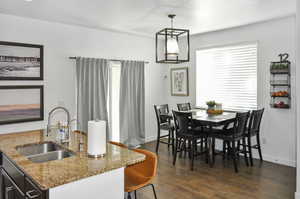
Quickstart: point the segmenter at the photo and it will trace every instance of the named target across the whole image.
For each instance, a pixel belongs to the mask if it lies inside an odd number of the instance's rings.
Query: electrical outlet
[[[267,141],[266,138],[263,138],[262,141],[263,144],[266,144]]]

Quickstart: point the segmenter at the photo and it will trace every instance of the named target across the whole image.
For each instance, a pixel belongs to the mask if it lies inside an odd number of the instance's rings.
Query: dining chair
[[[191,105],[188,101],[187,103],[181,103],[177,104],[178,111],[187,111],[192,110]],[[197,144],[200,144],[200,151],[203,151],[204,148],[203,147],[207,146],[207,140],[206,140],[203,138],[202,140],[201,138]]]
[[[257,149],[259,153],[260,160],[261,162],[263,161],[260,138],[260,127],[264,111],[264,107],[263,109],[257,110],[253,110],[251,113],[251,114],[248,127],[247,136],[247,145],[250,158],[250,162],[251,166],[253,166],[253,162],[252,149]],[[256,144],[254,145],[252,145],[251,140],[252,137],[256,137]]]
[[[175,141],[175,145],[173,161],[173,165],[176,165],[177,153],[182,151],[184,149],[180,146],[183,144],[184,146],[187,142],[189,146],[184,150],[188,150],[189,156],[191,160],[190,165],[190,169],[193,170],[194,168],[194,160],[195,156],[199,155],[206,154],[206,159],[208,159],[208,150],[203,151],[199,153],[197,151],[197,146],[198,140],[205,138],[207,138],[207,134],[197,128],[196,127],[192,119],[192,113],[187,112],[173,111],[172,110],[173,113],[175,129],[176,136]]]
[[[135,197],[133,199],[137,199],[137,193],[136,195],[137,190],[148,186],[151,186],[154,194],[155,199],[157,199],[155,188],[152,182],[156,175],[157,171],[157,155],[147,150],[141,149],[134,149],[135,152],[144,154],[146,157],[145,161],[126,167],[124,172],[125,176],[125,190],[128,194],[126,199],[131,199],[131,193],[133,192]],[[110,143],[119,146],[123,148],[127,148],[127,146],[121,143],[111,141]]]
[[[177,105],[178,111],[186,111],[191,110],[191,106],[190,103],[180,103],[178,104]]]
[[[156,149],[156,153],[158,153],[160,143],[167,144],[169,149],[170,145],[172,148],[172,152],[174,152],[174,126],[171,122],[172,117],[169,112],[169,109],[168,104],[163,104],[165,105],[154,105],[155,113],[156,113],[157,125],[157,134]],[[167,135],[161,135],[161,130],[169,131]],[[161,139],[168,138],[168,141],[166,142]]]
[[[242,113],[237,113],[232,128],[219,130],[214,130],[212,134],[214,140],[213,143],[215,142],[215,138],[216,139],[224,140],[223,141],[225,144],[225,148],[222,150],[228,151],[228,155],[230,155],[233,160],[235,172],[238,172],[237,161],[238,156],[242,153],[244,156],[245,162],[248,167],[248,161],[246,144],[247,132],[247,123],[249,118],[250,112],[244,112]],[[242,142],[241,146],[243,146],[243,148],[238,147],[238,143]]]

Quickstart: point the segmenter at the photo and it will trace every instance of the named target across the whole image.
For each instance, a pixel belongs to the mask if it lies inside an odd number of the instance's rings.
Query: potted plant
[[[208,107],[208,110],[213,110],[215,108],[216,102],[214,101],[210,101],[206,102],[206,103]]]

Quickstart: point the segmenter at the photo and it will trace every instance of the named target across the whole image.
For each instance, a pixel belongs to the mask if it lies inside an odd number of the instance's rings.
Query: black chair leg
[[[191,140],[190,142],[189,140],[190,146],[189,151],[190,149],[191,163],[190,168],[193,172],[194,166],[194,150],[195,146],[194,148],[195,140]]]
[[[223,151],[222,156],[223,160],[225,160],[226,150],[226,141],[223,141]]]
[[[213,149],[212,160],[214,166],[215,163],[215,138],[213,138],[212,143],[212,151]]]
[[[261,148],[260,139],[260,137],[258,133],[256,137],[257,138],[257,142],[258,150],[260,158],[261,163],[263,160]]]
[[[154,185],[152,184],[151,184],[153,191],[155,199],[157,199],[157,197]]]
[[[172,154],[174,154],[175,142],[174,144],[175,140],[175,137],[174,130],[172,130],[171,135],[172,151]]]
[[[204,140],[205,144],[204,142],[205,149],[204,149],[206,153],[206,164],[210,163],[209,162],[209,150],[207,146],[208,138],[207,140],[207,136]]]
[[[201,138],[200,147],[200,152],[203,152],[203,146],[204,138]]]
[[[246,138],[243,138],[242,142],[243,146],[243,152],[246,165],[249,166],[248,158],[247,151],[246,142]]]
[[[239,151],[241,151],[240,148],[241,144],[240,139],[238,142],[236,151],[238,151],[237,156],[238,160],[240,160],[240,155]]]
[[[131,199],[131,192],[128,192],[127,199]]]
[[[230,157],[232,153],[232,149],[231,142],[227,141],[228,151],[227,160],[230,160]]]
[[[251,136],[248,136],[247,143],[249,153],[250,165],[253,166],[253,162],[252,149]]]
[[[171,130],[167,131],[169,132],[168,135],[168,149],[169,151],[169,147],[171,144]]]
[[[137,199],[136,190],[134,192],[135,198],[133,199]]]
[[[156,153],[158,153],[159,146],[160,142],[160,129],[158,129],[157,139],[156,148]]]
[[[180,149],[180,138],[176,138],[175,144],[175,148],[173,156],[173,165],[177,164],[176,163],[178,148],[179,147]]]
[[[235,172],[238,173],[237,161],[237,157],[236,148],[235,141],[233,141],[232,144],[232,155],[234,166]]]

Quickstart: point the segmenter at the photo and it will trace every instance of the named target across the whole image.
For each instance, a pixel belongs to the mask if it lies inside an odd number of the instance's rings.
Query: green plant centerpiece
[[[213,110],[215,107],[216,106],[216,102],[214,101],[207,101],[206,103],[208,107],[208,110]]]

